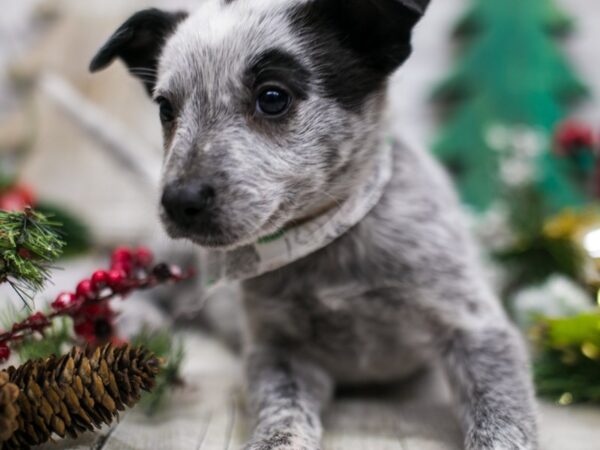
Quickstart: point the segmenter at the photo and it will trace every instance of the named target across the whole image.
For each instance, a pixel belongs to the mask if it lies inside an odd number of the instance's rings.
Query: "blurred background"
[[[600,403],[600,324],[597,295],[600,284],[600,214],[597,207],[600,196],[600,68],[598,46],[600,35],[600,1],[575,0],[435,0],[415,36],[413,56],[392,81],[390,113],[400,135],[412,144],[428,148],[446,167],[455,180],[474,231],[480,239],[490,275],[511,314],[530,341],[535,357],[534,371],[539,394],[561,405],[576,403]],[[86,67],[99,46],[131,13],[143,7],[190,8],[199,1],[86,0],[4,0],[0,17],[0,209],[18,209],[28,204],[57,213],[66,226],[72,253],[84,254],[84,258],[62,264],[70,269],[58,275],[58,284],[90,269],[96,251],[122,244],[150,246],[161,251],[173,248],[158,226],[155,189],[161,158],[161,133],[157,111],[138,82],[120,64],[91,77]],[[175,248],[186,251],[186,243]]]
[[[159,165],[161,152],[161,135],[156,111],[137,82],[128,76],[124,67],[117,65],[92,77],[87,71],[89,60],[102,42],[130,13],[149,5],[173,9],[193,7],[194,1],[91,0],[84,3],[74,0],[21,0],[17,2],[4,2],[0,26],[0,148],[3,177],[12,177],[17,172],[20,182],[30,187],[40,199],[51,201],[74,211],[92,229],[95,239],[104,242],[156,238],[155,197],[141,179],[125,168],[122,160],[114,157],[115,150],[99,134],[109,131],[119,132],[110,139],[136,152],[134,157],[147,171],[146,175],[154,175]],[[433,148],[449,118],[441,116],[439,105],[431,101],[433,89],[464,62],[465,43],[452,38],[457,24],[473,2],[469,0],[433,1],[430,10],[416,32],[414,55],[398,74],[392,88],[392,117],[408,140]],[[589,95],[573,109],[565,109],[562,116],[579,118],[591,125],[600,123],[600,109],[597,96],[600,91],[596,44],[600,5],[588,0],[558,1],[573,22],[573,34],[550,44],[565,54],[571,69],[586,85]],[[500,59],[494,52],[509,52],[519,46],[517,37],[503,36],[504,42],[492,43],[479,62],[473,62],[472,76],[481,68],[500,73],[509,68],[517,77],[521,68],[517,58],[526,59],[526,55],[516,55],[513,61]],[[513,18],[521,13],[518,8],[513,8],[512,16],[496,18],[510,33]],[[538,75],[527,75],[533,83],[551,67],[531,61]],[[481,47],[482,37],[474,37],[468,46]],[[545,12],[541,11],[528,18],[533,22],[546,20],[536,16]],[[531,53],[543,52],[548,50],[532,44]],[[492,87],[502,96],[502,85]],[[553,58],[549,53],[536,58]]]

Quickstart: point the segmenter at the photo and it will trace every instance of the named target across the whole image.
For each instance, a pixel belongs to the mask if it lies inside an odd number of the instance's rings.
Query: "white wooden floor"
[[[135,410],[125,415],[117,425],[100,433],[87,435],[76,441],[63,441],[44,446],[43,450],[233,450],[239,449],[248,433],[240,385],[240,369],[238,360],[212,339],[198,335],[186,336],[188,352],[184,371],[186,386],[172,395],[164,409],[152,419]],[[461,450],[462,437],[439,379],[434,375],[426,375],[390,393],[346,394],[335,402],[326,414],[323,450]],[[575,407],[569,408],[541,404],[543,450],[600,450],[600,409]]]

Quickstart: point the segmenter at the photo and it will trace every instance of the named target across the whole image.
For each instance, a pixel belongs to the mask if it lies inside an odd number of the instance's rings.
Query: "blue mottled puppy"
[[[537,448],[534,403],[525,348],[484,279],[447,180],[428,155],[391,140],[384,118],[388,80],[411,54],[411,31],[424,13],[429,0],[205,0],[193,14],[145,10],[134,15],[120,27],[93,59],[91,70],[98,70],[121,58],[159,105],[165,144],[161,217],[170,236],[191,240],[218,257],[228,278],[242,279],[247,328],[246,352],[249,404],[257,424],[247,450],[318,450],[322,433],[320,415],[336,385],[394,382],[416,372],[434,357],[441,362],[455,390],[465,432],[467,450],[529,450]]]

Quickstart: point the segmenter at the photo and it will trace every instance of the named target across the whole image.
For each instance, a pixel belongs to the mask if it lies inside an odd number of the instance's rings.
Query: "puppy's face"
[[[409,56],[411,31],[426,6],[427,0],[207,0],[193,15],[147,10],[134,15],[111,38],[92,62],[93,71],[103,67],[119,56],[127,64],[132,74],[141,79],[159,107],[164,131],[165,147],[161,217],[170,236],[188,239],[206,247],[236,247],[277,231],[289,223],[315,214],[345,199],[358,179],[369,170],[384,101],[387,77]]]

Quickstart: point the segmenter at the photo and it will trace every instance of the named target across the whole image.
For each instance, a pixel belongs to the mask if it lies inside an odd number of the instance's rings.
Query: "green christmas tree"
[[[467,36],[465,54],[450,76],[437,87],[434,98],[449,105],[449,120],[434,148],[435,152],[454,175],[463,199],[477,211],[482,212],[492,206],[497,199],[507,196],[512,188],[528,185],[541,192],[547,211],[552,212],[567,206],[580,205],[584,200],[584,193],[570,180],[568,164],[551,154],[552,132],[557,123],[566,116],[569,106],[586,92],[559,49],[553,34],[570,28],[570,21],[551,0],[477,0],[458,25],[457,34],[463,37]]]
[[[571,31],[573,27],[573,21],[562,9],[558,7],[554,0],[549,0],[545,2],[530,2],[530,6],[536,9],[536,17],[541,18],[540,24],[549,32],[556,35],[562,35]],[[490,23],[494,23],[494,17],[490,14],[496,5],[492,2],[479,2],[470,9],[468,13],[464,15],[457,25],[455,32],[455,36],[463,38],[472,36],[487,28]]]

